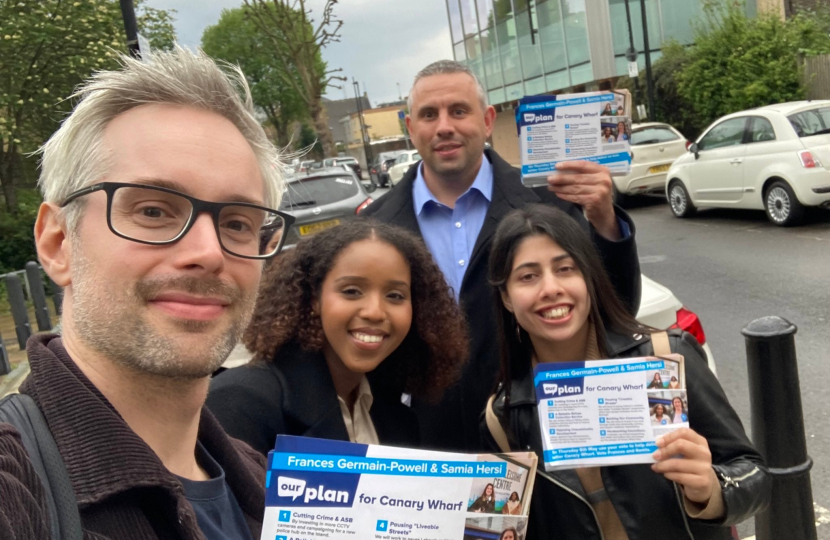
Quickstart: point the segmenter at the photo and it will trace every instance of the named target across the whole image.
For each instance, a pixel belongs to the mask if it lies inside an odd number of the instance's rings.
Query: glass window
[[[564,24],[567,47],[568,57],[571,67],[590,60],[590,52],[587,25],[585,4],[586,0],[562,0],[562,4],[564,11]]]
[[[818,107],[794,114],[788,117],[791,124],[799,137],[811,136],[830,132],[830,107]]]
[[[494,8],[496,23],[500,23],[512,18],[513,11],[512,4],[510,0],[494,0]]]
[[[774,128],[767,118],[759,117],[753,117],[752,120],[750,135],[749,139],[749,143],[774,141],[776,138]]]
[[[504,88],[498,88],[500,89],[493,90],[488,93],[488,100],[491,105],[503,103],[507,101],[506,94]]]
[[[499,56],[499,49],[495,40],[495,32],[492,28],[481,31],[481,43],[484,68],[486,75],[486,82],[488,87],[499,87],[503,85],[502,71]]]
[[[548,91],[555,91],[570,87],[570,80],[568,70],[563,70],[558,72],[546,75],[546,85]]]
[[[475,0],[459,0],[460,4],[465,38],[472,36],[478,32],[478,26],[476,18],[476,11]]]
[[[539,34],[544,62],[544,72],[549,73],[560,71],[567,67],[565,49],[563,39],[563,26],[562,15],[559,0],[538,0],[537,5],[537,11],[539,23]]]
[[[523,1],[521,10],[517,0],[515,18],[518,38],[519,52],[522,60],[523,74],[525,79],[535,78],[542,75],[542,60],[538,34],[538,21],[536,17],[536,8],[534,3],[528,4]]]
[[[455,60],[462,63],[466,63],[467,56],[465,49],[465,44],[462,42],[454,45],[454,50]]]
[[[609,5],[613,47],[615,55],[623,55],[630,45],[625,6],[625,0],[610,0]],[[661,10],[658,5],[658,0],[646,0],[646,10],[649,34],[649,45],[652,50],[658,49],[662,47],[660,14]],[[629,0],[634,46],[639,52],[644,50],[641,0]],[[662,4],[662,12],[665,20],[666,13],[674,8],[674,4],[693,4],[699,6],[700,0],[660,0]],[[688,19],[684,19],[687,28],[691,33],[691,25]],[[692,41],[680,41],[685,44]],[[686,13],[685,6],[681,12]],[[673,36],[667,32],[666,36]]]
[[[492,0],[477,0],[478,15],[480,24],[483,29],[494,27],[495,21],[495,15],[493,9],[493,4]]]
[[[451,38],[453,43],[457,43],[463,40],[464,37],[461,23],[461,16],[460,14],[458,0],[446,0],[447,2],[451,32]]]
[[[545,78],[541,76],[535,79],[525,81],[525,95],[535,95],[545,93],[546,89]]]
[[[685,45],[693,43],[694,39],[694,24],[701,21],[703,13],[702,4],[702,0],[661,0],[661,9],[663,21],[663,31],[666,39],[673,39]],[[747,5],[756,3],[746,1]]]
[[[680,138],[674,131],[666,127],[651,127],[633,131],[631,137],[631,146],[653,144],[677,140]]]
[[[521,65],[519,57],[519,53],[514,20],[512,17],[496,25],[496,30],[501,58],[501,62],[505,84],[509,84],[521,81]]]
[[[747,117],[740,117],[724,121],[712,128],[698,144],[698,150],[708,150],[738,145],[742,143],[746,125]]]
[[[506,96],[506,101],[509,101],[521,99],[524,95],[522,85],[521,83],[517,83],[512,85],[505,88]]]
[[[486,85],[486,81],[484,73],[484,68],[479,36],[477,34],[471,37],[470,37],[465,40],[465,47],[468,59],[467,64],[482,84],[482,85]]]
[[[570,69],[571,79],[571,85],[576,85],[590,82],[594,79],[592,66],[590,62]]]

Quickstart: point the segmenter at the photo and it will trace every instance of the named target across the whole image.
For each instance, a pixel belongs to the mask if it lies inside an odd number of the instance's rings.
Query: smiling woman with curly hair
[[[226,371],[213,380],[207,404],[231,436],[244,440],[265,454],[273,447],[277,434],[299,435],[374,444],[419,445],[419,435],[414,413],[400,401],[403,393],[434,401],[456,381],[468,352],[467,330],[462,314],[439,268],[421,241],[402,228],[360,219],[305,239],[270,265],[265,271],[255,312],[243,340],[255,356],[250,365]]]

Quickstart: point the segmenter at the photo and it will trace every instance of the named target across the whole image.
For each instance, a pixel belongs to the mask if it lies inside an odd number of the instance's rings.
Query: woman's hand
[[[692,502],[705,505],[709,500],[718,481],[713,469],[711,454],[707,440],[690,428],[679,428],[657,439],[658,450],[654,452],[653,456],[657,462],[651,468],[656,472],[664,475],[667,479],[675,482],[682,486],[686,497]]]

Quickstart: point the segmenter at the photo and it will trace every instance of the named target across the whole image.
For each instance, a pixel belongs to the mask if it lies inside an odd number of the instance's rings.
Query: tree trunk
[[[336,150],[331,132],[329,128],[328,116],[324,107],[322,107],[321,98],[318,96],[314,96],[310,105],[310,112],[318,138],[321,144],[322,150],[324,157],[336,156]]]
[[[0,185],[2,185],[2,191],[5,202],[6,210],[11,213],[17,213],[18,206],[14,184],[14,167],[16,148],[10,143],[8,151],[3,151],[0,145]]]

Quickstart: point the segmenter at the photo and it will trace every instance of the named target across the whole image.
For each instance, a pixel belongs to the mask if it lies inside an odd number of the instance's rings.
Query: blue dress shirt
[[[484,156],[478,174],[469,189],[457,199],[455,207],[451,208],[438,201],[426,185],[422,172],[423,162],[418,166],[416,178],[413,185],[413,195],[414,211],[425,243],[458,300],[463,279],[478,236],[482,227],[492,198],[493,184],[493,171],[489,160]]]

